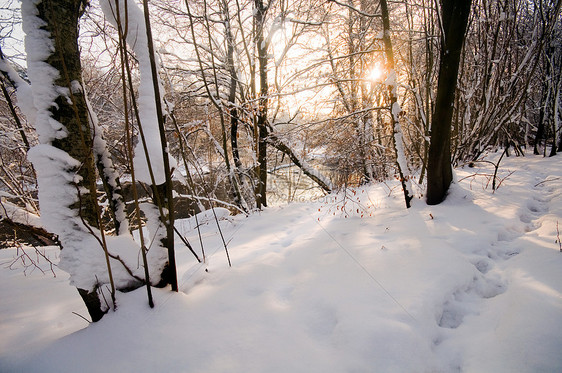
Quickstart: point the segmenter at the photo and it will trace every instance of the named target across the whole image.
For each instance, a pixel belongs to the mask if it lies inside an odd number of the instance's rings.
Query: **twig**
[[[196,223],[196,227],[198,232],[198,235],[202,252],[203,258],[203,262],[206,262],[206,257],[204,249],[204,247],[202,239],[200,227],[197,216],[197,213],[194,214],[194,215]]]
[[[560,240],[560,228],[558,226],[558,220],[556,220],[556,236],[558,243],[558,244],[560,247],[560,251],[562,254],[562,242]]]
[[[93,323],[87,319],[83,316],[79,314],[78,313],[73,311],[72,314],[74,314],[79,317],[83,319],[90,324]]]
[[[499,168],[500,163],[502,159],[506,154],[508,150],[507,146],[504,151],[500,157],[498,161],[494,166],[495,167],[493,176],[492,189],[494,192],[496,189],[496,184],[497,172]],[[498,186],[499,188],[499,185]]]
[[[191,245],[187,240],[178,230],[174,225],[174,230],[177,235],[179,236],[182,241],[193,254],[199,263],[201,263],[201,260],[197,254],[193,249]]]
[[[476,173],[469,175],[462,178],[457,181],[460,182],[464,180],[472,177],[473,178],[477,176],[483,176],[489,179],[490,177],[494,177],[493,176],[492,174],[480,173]]]
[[[514,172],[515,174],[515,171],[511,171],[508,175],[503,178],[502,177],[496,187],[496,190],[499,189],[499,188],[503,182],[505,180],[510,177]]]
[[[39,265],[40,257],[44,258],[50,266],[50,271],[56,279],[56,274],[53,267],[57,265],[52,262],[45,254],[45,253],[40,251],[36,246],[31,246],[34,248],[37,258],[35,261],[27,252],[22,244],[16,240],[15,243],[17,246],[17,257],[12,260],[6,267],[13,270],[13,266],[20,260],[23,267],[23,271],[25,276],[27,275],[27,270],[31,267],[31,272],[38,268],[44,275],[46,271]]]
[[[379,17],[383,17],[382,16],[381,14],[372,14],[368,13],[356,8],[351,5],[335,0],[329,0],[329,2],[332,2],[340,6],[349,8],[351,10],[363,16],[371,18]]]
[[[214,198],[207,196],[203,197],[190,194],[183,194],[177,193],[178,198],[179,197],[188,198],[200,200],[208,201],[209,203],[214,202],[221,204],[230,208],[236,209],[238,211],[248,216],[248,213],[237,206],[228,202],[223,201],[216,198]]]
[[[534,187],[536,187],[544,183],[558,180],[561,178],[559,177],[551,179],[547,179],[534,185]]]

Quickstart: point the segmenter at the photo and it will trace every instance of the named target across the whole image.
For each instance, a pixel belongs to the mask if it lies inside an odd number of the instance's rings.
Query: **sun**
[[[371,81],[378,81],[382,78],[383,74],[383,70],[380,65],[381,64],[375,64],[368,74],[368,79]]]

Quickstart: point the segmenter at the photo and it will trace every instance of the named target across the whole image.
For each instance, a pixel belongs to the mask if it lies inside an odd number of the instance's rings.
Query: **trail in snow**
[[[552,356],[553,351],[543,343],[532,344],[542,334],[535,329],[532,337],[517,332],[518,327],[524,329],[533,324],[550,324],[554,330],[561,331],[561,323],[557,320],[536,321],[539,315],[520,311],[513,299],[522,296],[518,289],[513,289],[506,298],[495,300],[499,296],[509,291],[512,281],[519,288],[523,283],[513,276],[516,272],[529,271],[523,263],[508,263],[524,251],[526,257],[541,256],[543,252],[537,252],[537,247],[528,244],[538,238],[554,237],[552,230],[547,234],[539,231],[545,221],[552,227],[560,217],[560,168],[553,169],[559,174],[553,176],[544,168],[536,167],[540,158],[531,160],[535,167],[526,165],[516,170],[506,184],[511,186],[498,191],[490,203],[479,203],[488,207],[495,203],[493,210],[504,213],[505,220],[499,225],[489,222],[497,227],[496,234],[488,245],[481,245],[479,241],[470,245],[463,252],[478,271],[470,281],[452,292],[442,304],[443,311],[438,320],[438,325],[446,330],[435,340],[436,352],[454,357],[449,367],[450,371],[469,372],[494,371],[499,372],[519,371],[550,372],[562,367],[561,359]],[[503,336],[496,334],[496,330],[502,329],[505,320],[515,318],[523,321]],[[558,292],[554,298],[558,314],[562,317],[562,298]],[[512,355],[508,360],[504,350],[514,353],[518,345],[525,360]],[[482,338],[485,333],[488,338],[478,347],[478,336]],[[466,351],[479,350],[473,357]],[[528,272],[525,276],[534,277],[538,273]],[[454,330],[464,326],[463,330],[456,335]],[[551,203],[557,209],[550,215]],[[475,331],[473,336],[466,336],[469,330]],[[542,360],[548,355],[554,362]],[[544,341],[549,339],[550,332],[544,335]],[[508,160],[508,165],[513,165],[513,160]],[[540,350],[551,350],[542,354]],[[470,319],[463,325],[465,318]],[[491,350],[495,356],[489,356]],[[545,266],[544,273],[549,272]]]
[[[11,301],[0,303],[0,371],[70,372],[78,365],[85,372],[102,372],[109,366],[122,372],[374,372],[553,372],[562,370],[562,357],[558,350],[562,342],[562,256],[558,251],[556,222],[562,218],[561,158],[547,159],[532,157],[504,159],[500,171],[502,186],[493,194],[483,176],[474,176],[454,186],[444,204],[430,207],[418,199],[410,210],[404,210],[400,188],[375,186],[348,193],[347,199],[331,196],[323,200],[274,208],[246,217],[223,217],[220,224],[229,246],[233,267],[229,269],[214,219],[200,219],[200,231],[208,262],[197,264],[189,251],[180,246],[177,253],[180,294],[155,289],[156,308],[149,310],[143,290],[118,295],[119,311],[106,315],[100,323],[88,327],[70,311],[85,312],[74,290],[61,279],[39,278],[37,273],[24,277],[16,272],[0,269],[0,289]],[[194,219],[180,221],[177,226],[196,250],[201,250]],[[460,177],[491,172],[486,164],[482,169],[458,170]],[[28,361],[17,353],[24,348],[30,351]],[[0,258],[3,263],[12,253],[2,249]],[[40,339],[28,339],[33,334],[44,336]],[[33,298],[55,292],[51,297]]]

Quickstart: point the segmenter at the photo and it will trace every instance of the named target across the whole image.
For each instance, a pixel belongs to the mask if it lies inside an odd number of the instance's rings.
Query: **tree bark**
[[[383,40],[385,47],[386,60],[389,77],[387,79],[388,90],[390,99],[390,107],[392,122],[393,134],[392,139],[392,143],[396,157],[395,163],[403,190],[406,208],[410,208],[413,197],[413,192],[411,188],[411,184],[403,173],[407,170],[407,164],[403,144],[403,137],[399,117],[402,111],[398,101],[397,90],[398,86],[397,81],[397,77],[395,69],[393,48],[390,36],[390,20],[388,6],[386,0],[380,0],[382,20],[383,22]]]
[[[545,134],[546,111],[550,95],[550,90],[549,83],[545,80],[543,83],[543,88],[542,93],[541,104],[539,114],[539,121],[537,126],[537,130],[534,141],[534,146],[533,153],[536,155],[541,155],[539,150],[541,141],[543,141]]]
[[[238,170],[242,168],[242,164],[240,158],[238,146],[238,135],[239,115],[239,111],[236,105],[236,97],[238,77],[234,63],[234,38],[232,34],[230,23],[230,16],[228,12],[228,8],[225,3],[224,11],[225,21],[225,30],[227,46],[227,66],[230,77],[230,82],[228,100],[228,108],[230,117],[231,147],[235,168]]]
[[[72,203],[68,208],[76,211],[77,215],[92,227],[99,227],[95,190],[96,175],[92,149],[93,142],[85,94],[82,88],[82,71],[78,44],[79,20],[86,5],[83,0],[48,0],[37,3],[37,17],[44,22],[43,29],[48,32],[53,43],[53,52],[43,61],[58,71],[58,77],[54,81],[55,86],[67,88],[68,94],[60,93],[54,100],[54,104],[49,108],[51,118],[64,125],[67,135],[59,135],[54,138],[43,137],[41,141],[65,152],[82,165],[75,170],[68,170],[75,173],[80,177],[68,182],[81,191],[77,202]],[[93,321],[98,321],[106,311],[103,310],[97,288],[91,289],[77,289],[83,300]],[[65,237],[61,236],[61,244],[65,245]]]
[[[95,170],[92,150],[93,144],[93,138],[89,124],[87,105],[84,92],[73,89],[71,86],[73,81],[82,82],[82,72],[78,42],[79,22],[85,3],[81,0],[52,0],[40,2],[37,6],[39,12],[38,16],[46,22],[46,28],[50,33],[55,45],[55,51],[46,59],[47,63],[55,68],[60,74],[55,84],[61,87],[68,87],[71,92],[72,102],[64,95],[59,95],[55,101],[57,106],[51,108],[52,118],[65,125],[68,132],[66,137],[52,140],[52,146],[65,151],[73,158],[79,161],[83,164],[78,173],[82,179],[79,185],[89,190],[91,185],[95,185]],[[79,212],[80,216],[93,226],[98,227],[94,203],[91,195],[83,195],[81,201],[75,205]]]
[[[171,285],[173,291],[178,291],[178,286],[174,242],[174,217],[173,186],[171,176],[171,170],[168,151],[168,146],[165,131],[161,97],[159,89],[158,76],[149,16],[148,0],[143,0],[143,6],[148,45],[148,50],[150,58],[150,63],[157,115],[161,146],[162,146],[162,155],[165,178],[165,183],[162,185],[153,185],[153,190],[155,194],[160,192],[162,207],[167,208],[167,214],[162,217],[166,230],[166,238],[162,240],[162,246],[168,249],[168,263],[161,277],[163,281]]]
[[[427,203],[432,205],[441,203],[446,197],[452,178],[451,151],[451,125],[453,113],[453,107],[460,61],[471,5],[471,0],[441,0],[442,31],[439,74],[436,100],[431,125],[431,140],[428,157],[427,178],[428,182],[427,191]]]
[[[258,112],[256,125],[258,132],[258,152],[257,156],[258,168],[258,181],[256,189],[257,208],[267,207],[266,189],[267,187],[267,137],[268,133],[267,126],[268,98],[267,66],[268,62],[267,49],[267,44],[264,38],[265,15],[266,9],[262,0],[255,0],[255,6],[256,10],[255,14],[256,26],[256,41],[257,45],[260,83],[260,91]]]

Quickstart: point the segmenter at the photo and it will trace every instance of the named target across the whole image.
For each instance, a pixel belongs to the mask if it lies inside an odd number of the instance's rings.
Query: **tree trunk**
[[[257,208],[267,207],[266,189],[267,187],[267,133],[268,92],[267,69],[268,60],[267,51],[268,47],[264,37],[265,16],[266,10],[262,0],[255,0],[256,13],[255,11],[256,29],[257,34],[256,37],[258,56],[260,84],[260,91],[257,121],[258,139],[258,152],[257,156],[258,168],[258,181],[256,189]]]
[[[451,125],[453,113],[453,107],[461,54],[471,6],[471,0],[441,0],[442,33],[439,74],[436,100],[431,125],[431,140],[428,157],[427,178],[428,182],[427,191],[427,203],[432,205],[441,203],[446,197],[452,178],[451,151],[450,147]]]
[[[225,30],[227,46],[227,66],[230,77],[230,82],[228,99],[230,122],[231,147],[234,164],[237,170],[237,171],[242,168],[242,164],[240,158],[238,146],[238,138],[239,112],[238,108],[236,106],[236,101],[237,83],[238,79],[234,62],[234,52],[235,46],[230,24],[230,17],[228,8],[225,3],[223,12],[225,17]]]
[[[390,100],[390,106],[393,132],[392,141],[393,146],[396,157],[396,163],[395,163],[403,190],[406,208],[410,208],[413,195],[411,184],[403,173],[408,170],[403,143],[403,136],[400,124],[399,117],[402,111],[398,102],[397,91],[398,87],[394,61],[394,56],[390,34],[390,23],[388,6],[386,0],[380,0],[383,25],[383,38],[385,49],[387,68],[389,76],[387,78],[388,89]]]
[[[546,124],[545,126],[546,118],[546,112],[549,99],[550,95],[550,90],[549,83],[545,80],[543,83],[543,91],[541,100],[541,104],[539,114],[539,120],[535,137],[534,142],[534,149],[533,151],[535,155],[541,154],[539,150],[541,141],[545,138],[545,132]]]
[[[39,56],[36,50],[28,50],[28,56],[33,53],[29,67],[32,84],[36,105],[40,105],[35,125],[38,131],[41,145],[29,152],[34,164],[50,154],[53,161],[61,162],[65,153],[78,163],[70,168],[71,161],[62,166],[58,174],[54,174],[43,167],[37,167],[41,209],[45,216],[58,213],[48,200],[53,192],[60,193],[67,197],[70,205],[60,206],[61,210],[76,214],[80,218],[67,222],[50,222],[54,225],[54,233],[59,234],[63,248],[69,242],[75,246],[80,245],[79,239],[90,235],[85,225],[99,227],[95,188],[96,175],[92,149],[93,139],[89,122],[86,98],[81,84],[82,78],[78,41],[78,23],[86,3],[81,0],[56,0],[44,1],[34,4],[31,0],[27,0],[22,5],[27,36],[31,41],[43,40],[52,42],[49,56]],[[91,288],[81,288],[78,284],[78,292],[82,297],[93,321],[98,321],[105,312],[101,304],[96,285]],[[57,97],[49,97],[55,105],[44,102],[45,97],[40,95],[42,89],[56,91]],[[52,72],[53,87],[37,87],[44,82],[46,71]],[[64,190],[50,192],[53,183],[62,186]],[[35,28],[37,21],[34,16],[44,23],[40,29]],[[54,155],[51,147],[64,151]],[[64,172],[70,179],[60,179]],[[60,223],[63,227],[56,226]]]

